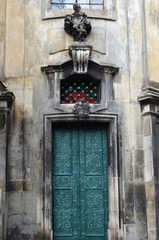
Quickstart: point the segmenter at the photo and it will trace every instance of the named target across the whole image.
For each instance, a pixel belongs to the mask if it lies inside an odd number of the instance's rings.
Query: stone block
[[[155,214],[151,215],[147,214],[148,224],[151,230],[152,227],[153,229],[156,224],[156,218]]]
[[[147,202],[147,214],[149,215],[153,215],[155,212],[155,203],[153,202]]]
[[[22,181],[7,181],[7,191],[10,192],[18,192],[22,190]]]
[[[21,212],[22,214],[23,208],[23,203],[22,198],[23,200],[22,196],[23,198],[22,192],[9,192],[8,195],[8,213],[11,215],[18,215],[18,220],[20,217]]]
[[[5,76],[8,77],[14,77],[23,76],[24,68],[24,1],[22,0],[17,0],[11,1],[13,0],[8,0],[7,4],[6,15],[7,13],[6,26],[6,46],[5,67]]]
[[[131,151],[123,151],[122,155],[123,161],[123,172],[124,176],[123,176],[126,182],[127,181],[132,181],[133,179],[133,172],[132,159],[132,155]]]
[[[149,229],[148,234],[148,239],[154,240],[158,239],[156,237],[156,230],[153,226],[153,228]]]
[[[29,181],[23,181],[23,191],[30,191],[31,189],[31,182]]]
[[[149,202],[154,202],[155,197],[154,186],[153,184],[146,184],[146,197],[148,202],[151,201]]]
[[[130,89],[129,91],[130,87],[129,76],[125,75],[122,75],[122,96],[121,97],[123,101],[129,101],[130,99]]]
[[[148,182],[152,182],[154,178],[154,174],[153,167],[149,165],[147,165],[144,167],[145,175],[144,173],[145,177],[145,181]]]
[[[19,181],[18,182],[22,180],[23,173],[22,172],[22,165],[20,162],[19,164],[13,165],[8,164],[7,169],[7,179],[10,181],[17,181],[15,182]],[[13,188],[13,185],[12,186]],[[16,185],[15,186],[16,188]]]
[[[125,183],[125,203],[124,220],[125,223],[130,224],[134,222],[134,199],[133,184],[132,182],[127,183],[129,182]]]
[[[24,88],[24,77],[8,77],[6,80],[7,89],[10,91],[14,91],[13,92],[16,90],[18,90],[18,92],[23,92]]]
[[[144,151],[141,149],[136,149],[134,153],[134,159],[133,163],[140,166],[143,166],[144,162]]]
[[[25,212],[22,217],[23,217],[23,224],[28,225],[32,225],[32,217],[26,214],[26,212]]]
[[[137,164],[139,165],[133,165],[134,173],[134,180],[137,181],[143,182],[144,180],[144,167],[145,166],[141,165]]]
[[[33,203],[35,201],[36,203],[36,200],[34,198],[34,194],[30,191],[26,191],[24,192],[23,193],[23,207],[24,215],[25,213],[27,219],[27,217],[32,218],[33,218],[34,214],[36,214],[36,212],[33,212],[34,206],[35,208],[36,210],[36,205],[35,207]],[[24,222],[24,224],[27,224],[27,222]]]
[[[150,116],[146,116],[148,117],[144,117],[143,122],[143,130],[144,136],[150,136],[152,134],[151,123]]]
[[[10,214],[8,217],[8,227],[11,228],[15,225],[22,225],[22,215],[20,214]]]
[[[145,206],[146,204],[146,196],[145,189],[145,185],[140,183],[136,183],[135,185],[134,183],[134,195],[135,199],[134,199],[136,207],[137,206]]]
[[[143,139],[143,143],[144,151],[147,150],[151,150],[152,148],[152,136],[150,135],[148,136],[144,136]]]
[[[136,134],[135,139],[135,148],[138,149],[143,149],[143,135],[141,134]],[[142,124],[142,123],[141,122],[141,124]]]
[[[137,216],[138,221],[143,221],[144,222],[147,216],[146,215],[146,205],[137,205],[139,206],[135,206],[136,218]]]

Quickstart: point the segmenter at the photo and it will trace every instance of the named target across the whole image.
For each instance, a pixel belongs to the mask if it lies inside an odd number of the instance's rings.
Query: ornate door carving
[[[53,232],[55,240],[61,240],[65,239],[72,240],[80,240],[85,239],[98,240],[107,239],[108,206],[108,189],[107,166],[107,139],[106,128],[101,124],[88,124],[68,124],[58,124],[54,126],[53,135],[53,198],[52,196],[53,202],[52,204],[53,208]]]

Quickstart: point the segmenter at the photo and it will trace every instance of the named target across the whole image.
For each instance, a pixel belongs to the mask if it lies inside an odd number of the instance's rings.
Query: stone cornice
[[[138,97],[138,101],[142,104],[154,103],[158,103],[159,105],[159,89],[149,86],[148,86],[144,88],[143,87],[143,91],[142,94]]]
[[[93,67],[96,71],[103,72],[104,72],[108,74],[115,74],[119,71],[119,67],[115,66],[117,65],[107,63],[103,63],[101,64],[96,62],[91,59],[89,61],[89,66],[93,65],[92,66],[92,69]],[[68,61],[64,62],[61,64],[56,64],[44,66],[41,67],[41,70],[46,73],[52,73],[60,71],[63,71],[70,67],[70,64],[72,64],[72,60],[70,58]],[[73,69],[73,66],[72,67]]]

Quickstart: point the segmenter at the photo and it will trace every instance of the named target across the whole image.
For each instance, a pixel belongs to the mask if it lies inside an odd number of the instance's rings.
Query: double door
[[[105,125],[89,123],[85,124],[67,124],[61,123],[59,124],[55,124],[53,128],[53,141],[52,182],[53,186],[52,195],[52,223],[54,240],[107,240],[108,211],[108,188],[107,165],[107,134]]]

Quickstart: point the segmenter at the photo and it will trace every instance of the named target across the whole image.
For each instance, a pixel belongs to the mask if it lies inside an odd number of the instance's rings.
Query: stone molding
[[[143,104],[152,102],[157,103],[159,104],[159,89],[149,86],[148,86],[144,88],[143,87],[143,92],[138,98],[139,102]]]
[[[109,160],[111,163],[108,168],[109,188],[109,210],[108,212],[109,216],[108,231],[109,239],[120,239],[120,231],[121,217],[120,210],[121,212],[120,205],[120,189],[119,174],[118,157],[119,159],[118,150],[118,115],[114,113],[108,113],[106,114],[90,114],[87,122],[105,123],[105,126],[109,128],[109,147],[112,151],[109,151]],[[44,129],[43,136],[44,136],[43,141],[44,156],[43,161],[43,170],[44,168],[43,177],[43,187],[44,185],[43,192],[43,214],[41,218],[41,222],[43,223],[44,231],[51,239],[55,239],[52,235],[52,227],[51,211],[52,211],[50,202],[52,198],[51,194],[52,178],[51,170],[52,154],[52,124],[59,122],[79,122],[79,120],[73,116],[75,114],[43,114],[43,131]]]
[[[112,99],[113,93],[113,75],[117,73],[119,69],[117,66],[113,65],[106,64],[101,65],[90,60],[89,59],[88,69],[87,73],[88,77],[92,78],[96,81],[100,81],[101,85],[100,99],[100,103],[98,104],[91,104],[90,109],[90,113],[96,113],[100,111],[102,111],[108,108],[108,100]],[[55,105],[55,109],[64,113],[73,113],[74,104],[60,104],[60,81],[63,81],[74,74],[73,69],[73,62],[69,60],[69,61],[66,62],[60,65],[50,65],[41,67],[41,70],[46,73],[47,78],[48,82],[52,85],[50,95],[50,104]],[[56,86],[56,90],[54,87],[52,86]]]
[[[150,87],[152,86],[148,86],[144,88],[143,89],[143,93],[138,97],[138,101],[139,101],[142,107],[142,115],[153,115],[157,117],[159,116],[159,90],[158,88]]]
[[[119,71],[119,67],[111,63],[101,63],[101,64],[94,61],[92,60],[94,59],[90,59],[90,61],[89,61],[93,68],[99,72],[103,72],[107,74],[115,74]],[[49,73],[62,72],[68,69],[72,61],[71,59],[68,60],[59,64],[47,65],[41,66],[41,71],[45,72],[47,74]]]

